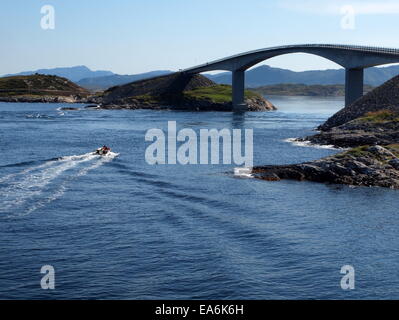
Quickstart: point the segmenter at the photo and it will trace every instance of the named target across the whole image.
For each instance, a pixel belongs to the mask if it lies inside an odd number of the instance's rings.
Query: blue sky
[[[399,0],[358,0],[354,1],[326,0],[141,0],[0,0],[0,74],[13,73],[21,71],[64,66],[86,65],[92,69],[110,70],[117,73],[130,74],[162,69],[176,70],[245,51],[277,45],[307,43],[331,43],[358,44],[393,47],[399,48],[397,33],[399,29]],[[315,56],[296,54],[276,58],[263,62],[270,65],[295,70],[338,68],[334,63]],[[39,24],[43,16],[40,12],[43,5],[53,5],[55,9],[55,30],[43,30]],[[343,29],[341,23],[344,16],[341,11],[344,5],[351,5],[355,13],[355,29]]]

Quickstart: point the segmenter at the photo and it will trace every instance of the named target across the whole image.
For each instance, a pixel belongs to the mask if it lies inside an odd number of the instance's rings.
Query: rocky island
[[[100,109],[168,109],[194,111],[232,111],[232,88],[228,85],[219,85],[205,77],[201,75],[186,75],[178,73],[177,73],[134,82],[119,86],[113,87],[98,95],[91,99],[98,104]],[[264,111],[277,110],[274,106],[260,95],[247,89],[245,93],[246,102],[250,111]]]
[[[55,103],[83,103],[87,102],[90,95],[89,91],[79,86],[65,78],[49,75],[33,74],[35,75],[23,76],[13,76],[0,78],[0,101],[7,102],[32,102]]]
[[[399,189],[399,75],[364,96],[335,114],[319,127],[320,133],[309,137],[297,139],[299,141],[309,141],[314,144],[331,145],[342,148],[351,148],[351,149],[326,158],[306,163],[278,166],[262,166],[253,168],[252,173],[255,178],[271,181],[278,181],[282,179],[304,180],[318,182],[323,182],[362,186],[375,186]]]

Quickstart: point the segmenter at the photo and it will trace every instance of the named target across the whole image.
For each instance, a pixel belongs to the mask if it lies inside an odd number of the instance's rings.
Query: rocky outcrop
[[[0,98],[0,102],[8,102],[29,103],[87,103],[90,99],[79,96],[25,96],[21,95],[23,96],[1,97]]]
[[[324,124],[319,127],[319,130],[326,131],[363,116],[367,113],[382,110],[388,110],[399,113],[399,76],[396,76],[379,87],[366,94],[366,95],[356,101],[351,105],[344,108],[327,120]]]
[[[163,100],[172,101],[178,99],[182,92],[191,90],[197,88],[208,87],[216,84],[207,78],[200,75],[183,75],[175,72],[174,74],[138,81],[123,85],[110,88],[103,93],[100,98],[103,105],[129,105],[134,100],[149,100],[150,97],[155,97],[159,100]]]
[[[314,144],[325,145],[354,149],[312,162],[282,166],[266,166],[254,168],[253,173],[256,178],[272,181],[277,181],[283,179],[305,180],[317,182],[323,182],[361,186],[375,186],[399,189],[399,76],[385,83],[351,105],[343,109],[330,118],[327,122],[318,128],[322,131],[312,136],[296,139],[300,141],[309,141]]]
[[[306,140],[316,144],[332,145],[344,148],[378,144],[385,145],[395,143],[399,141],[399,75],[364,96],[351,105],[341,110],[331,117],[322,125],[318,129],[321,131],[315,135],[303,138],[297,140]]]
[[[366,146],[357,148],[352,150],[311,162],[290,165],[278,166],[263,166],[253,168],[252,173],[255,178],[270,181],[278,181],[284,179],[288,179],[301,181],[305,180],[309,181],[360,186],[377,186],[395,189],[399,189],[399,145],[391,145],[386,147],[378,146]]]
[[[76,111],[80,110],[80,108],[72,107],[63,107],[59,109],[62,111]]]
[[[399,142],[399,121],[395,119],[383,121],[384,120],[367,121],[367,117],[356,119],[327,131],[322,131],[315,135],[297,139],[299,141],[309,141],[314,144],[323,145],[331,145],[340,148],[350,148],[365,145],[373,145],[377,144],[382,145],[386,145]]]
[[[218,85],[204,76],[198,75],[187,75],[177,73],[173,74],[135,82],[121,86],[110,88],[101,95],[91,98],[91,102],[98,104],[100,109],[166,109],[196,111],[232,111],[231,94],[231,87],[224,85]],[[271,103],[258,94],[247,92],[246,98],[246,102],[250,111],[268,111],[277,109]],[[204,91],[200,89],[209,89]]]
[[[159,101],[149,101],[145,99],[136,98],[132,98],[123,103],[115,104],[107,104],[89,105],[85,108],[90,108],[110,110],[119,110],[123,109],[132,110],[144,109],[159,110],[169,110],[200,111],[204,112],[211,111],[232,112],[233,107],[231,102],[225,103],[219,103],[204,99],[182,99],[178,102],[172,104],[170,103]],[[278,109],[268,101],[262,98],[252,98],[246,99],[246,103],[248,106],[248,111],[272,111]]]
[[[90,94],[87,90],[82,88],[65,78],[49,75],[33,74],[35,75],[21,76],[13,76],[0,78],[0,101],[7,102],[20,102],[67,103],[87,102]]]

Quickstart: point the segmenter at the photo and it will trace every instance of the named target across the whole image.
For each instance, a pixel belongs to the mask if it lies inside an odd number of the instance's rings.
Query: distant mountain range
[[[316,85],[294,84],[277,84],[273,85],[270,85],[253,88],[251,90],[260,94],[268,96],[274,95],[287,96],[315,96],[334,97],[345,96],[345,85],[341,84],[329,85]],[[364,92],[366,93],[375,88],[369,85],[364,85]]]
[[[254,88],[268,85],[281,84],[285,84],[289,83],[294,84],[317,85],[324,85],[345,84],[345,73],[344,69],[319,70],[296,72],[290,70],[270,67],[271,66],[263,65],[246,72],[246,86]],[[399,66],[388,66],[390,67],[376,68],[370,68],[365,70],[365,84],[373,86],[378,86],[390,79],[399,74]],[[231,84],[231,72],[224,72],[216,75],[207,75],[207,77],[219,84]]]
[[[136,81],[168,74],[172,73],[172,71],[166,70],[158,70],[140,74],[130,75],[122,75],[116,74],[110,71],[93,71],[85,66],[76,66],[72,67],[59,68],[47,69],[41,69],[33,71],[27,71],[14,74],[8,74],[1,77],[32,75],[34,74],[53,75],[66,78],[82,87],[93,91],[104,90],[117,85],[121,85]]]
[[[27,71],[15,74],[11,74],[5,75],[2,77],[13,76],[19,76],[36,74],[50,75],[54,75],[66,78],[73,82],[77,82],[82,79],[87,78],[91,78],[107,76],[114,75],[114,73],[110,71],[91,71],[88,67],[84,66],[76,66],[72,67],[68,67],[48,69],[41,69],[33,71]]]
[[[246,71],[246,86],[252,88],[270,85],[281,84],[329,85],[341,84],[345,84],[345,73],[344,69],[317,70],[309,71],[297,72],[286,69],[276,68],[265,65]],[[114,86],[126,84],[131,82],[168,74],[172,72],[168,70],[161,70],[132,75],[123,75],[115,74],[110,71],[93,71],[85,66],[77,66],[68,68],[42,69],[34,71],[22,72],[16,75],[30,75],[36,73],[64,77],[87,89],[94,91],[107,89]],[[381,68],[370,68],[365,70],[365,84],[373,86],[378,86],[390,79],[399,74],[399,66],[390,66]],[[213,75],[207,74],[204,75],[219,84],[231,84],[231,72],[225,72]]]
[[[154,77],[160,76],[172,73],[172,71],[162,70],[158,71],[154,71],[140,74],[132,75],[117,75],[117,74],[100,77],[89,77],[82,79],[76,83],[80,86],[93,91],[100,90],[104,90],[114,86],[127,84],[128,83],[149,78]]]

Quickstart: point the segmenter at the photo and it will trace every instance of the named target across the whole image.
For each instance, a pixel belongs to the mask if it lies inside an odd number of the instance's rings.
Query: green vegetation
[[[353,156],[357,158],[362,157],[371,157],[384,162],[391,160],[394,157],[388,157],[388,159],[380,159],[374,154],[367,150],[371,147],[368,145],[363,145],[365,146],[361,146],[354,148],[353,148],[345,152],[338,155],[337,154],[337,158],[343,158],[348,155]],[[390,144],[383,147],[385,148],[392,152],[396,157],[399,157],[399,144]]]
[[[36,75],[20,76],[16,76],[0,78],[0,97],[13,97],[20,96],[27,97],[34,96],[32,97],[43,96],[65,96],[76,95],[78,94],[84,96],[88,95],[87,91],[68,80],[67,79],[55,76],[35,74]]]
[[[345,85],[316,85],[294,84],[278,84],[276,85],[270,85],[251,89],[259,94],[266,95],[273,95],[296,96],[345,96]],[[371,91],[373,87],[366,85],[365,90],[366,92]]]
[[[359,121],[364,122],[382,123],[389,122],[399,122],[399,113],[389,110],[378,110],[380,111],[370,112],[366,113],[366,115],[358,119]]]
[[[211,101],[214,103],[226,103],[231,102],[232,98],[232,87],[227,85],[213,85],[215,86],[197,88],[192,90],[183,92],[184,96],[189,99],[204,100]],[[248,99],[260,97],[259,94],[249,90],[245,90],[245,98]]]
[[[361,146],[351,149],[348,151],[342,154],[342,156],[349,155],[351,155],[355,157],[361,157],[369,155],[368,147],[369,148],[371,147],[368,145],[363,145],[365,146]]]
[[[160,101],[160,97],[151,95],[149,94],[146,94],[142,95],[134,96],[134,99],[140,100],[140,101],[148,103],[158,103]]]

